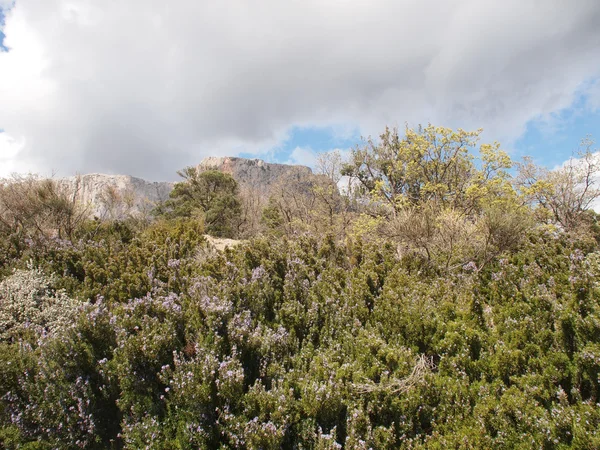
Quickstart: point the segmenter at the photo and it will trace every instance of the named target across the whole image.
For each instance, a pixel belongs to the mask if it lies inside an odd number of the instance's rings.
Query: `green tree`
[[[476,265],[468,267],[481,268],[502,252],[517,245],[529,224],[527,218],[528,208],[513,187],[509,170],[513,164],[506,153],[501,151],[498,143],[479,145],[479,159],[472,153],[477,147],[481,130],[470,132],[428,125],[417,129],[406,128],[404,137],[400,136],[398,129],[386,128],[379,141],[369,139],[366,144],[353,150],[350,163],[344,166],[343,173],[357,180],[360,203],[373,217],[382,216],[388,219],[380,222],[379,230],[385,237],[394,239],[399,245],[398,251],[401,255],[416,254],[445,271],[460,268],[473,261]]]
[[[378,141],[369,138],[364,146],[353,149],[350,162],[344,166],[342,173],[358,180],[364,193],[377,203],[386,205],[393,216],[408,206],[414,206],[432,202],[440,208],[448,207],[457,208],[469,214],[477,210],[491,194],[500,195],[509,187],[507,170],[513,165],[506,153],[500,150],[498,143],[480,145],[480,160],[476,161],[471,151],[475,148],[482,130],[470,132],[428,125],[415,130],[407,127],[403,138],[397,128],[386,128]]]
[[[210,234],[222,237],[235,237],[241,221],[242,208],[238,195],[238,184],[232,176],[215,170],[201,171],[195,167],[188,167],[177,173],[185,180],[176,184],[170,195],[170,199],[158,208],[158,213],[172,218],[177,217],[191,217],[198,216],[203,218],[206,231]]]

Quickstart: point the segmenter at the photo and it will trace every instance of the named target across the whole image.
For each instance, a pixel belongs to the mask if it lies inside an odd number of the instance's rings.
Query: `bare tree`
[[[262,212],[268,201],[267,197],[260,188],[249,186],[241,186],[239,195],[242,206],[242,213],[239,228],[239,235],[245,237],[256,235],[262,230],[263,226],[261,219]]]
[[[34,175],[23,176],[15,175],[11,178],[0,181],[0,230],[5,234],[9,234],[21,239],[49,238],[56,237],[63,239],[72,239],[76,228],[89,217],[89,210],[78,202],[77,197],[80,184],[77,179],[73,189],[52,179],[42,179]]]
[[[342,177],[341,172],[344,162],[343,157],[338,149],[331,151],[322,153],[317,156],[316,167],[316,172],[326,176],[332,180],[337,185]]]
[[[585,211],[591,208],[596,200],[600,199],[600,156],[594,147],[595,141],[588,137],[583,139],[578,150],[573,155],[564,165],[554,170],[549,170],[536,166],[528,157],[519,166],[519,174],[516,180],[518,187],[526,200],[535,205],[539,206],[548,212],[552,220],[568,230],[575,230],[582,222]]]
[[[110,185],[105,185],[99,196],[98,201],[100,208],[100,219],[109,220],[123,220],[131,216],[135,203],[135,192],[131,189],[127,189],[124,191],[120,191],[116,186]]]
[[[336,185],[329,179],[322,175],[293,175],[282,178],[272,190],[268,205],[263,212],[263,220],[271,230],[278,230],[288,235],[303,231],[311,231],[317,233],[333,232],[337,234],[343,230],[349,223],[347,212],[347,201],[340,195]]]

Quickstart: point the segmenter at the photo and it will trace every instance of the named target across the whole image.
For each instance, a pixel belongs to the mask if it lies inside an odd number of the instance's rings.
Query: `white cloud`
[[[0,178],[4,178],[8,177],[15,172],[23,172],[27,170],[23,167],[19,167],[18,163],[19,159],[19,155],[25,146],[25,139],[16,140],[7,134],[2,132],[0,135]]]
[[[312,149],[308,147],[295,147],[290,154],[289,159],[287,163],[290,164],[304,165],[309,167],[313,167],[315,166],[318,153]]]
[[[319,155],[326,153],[338,152],[343,160],[341,161],[345,161],[350,157],[351,151],[348,149],[335,148],[324,151],[319,151],[315,150],[310,147],[304,147],[298,146],[292,150],[288,158],[287,164],[292,164],[308,166],[314,169],[316,168]]]
[[[593,112],[596,112],[600,110],[600,79],[596,79],[588,86],[585,92],[586,100],[586,105],[589,110]]]
[[[33,170],[58,170],[60,174],[79,172],[123,172],[155,179],[173,178],[174,171],[209,155],[267,151],[282,141],[292,126],[332,126],[339,130],[357,129],[363,134],[377,134],[385,124],[429,122],[452,127],[486,128],[488,137],[510,140],[520,135],[528,121],[572,105],[581,84],[599,76],[600,4],[597,0],[568,0],[483,2],[476,0],[399,1],[395,0],[368,1],[310,0],[289,3],[275,0],[240,1],[146,0],[18,0],[7,14],[5,28],[7,53],[0,53],[0,127],[25,145],[16,156],[18,166]]]

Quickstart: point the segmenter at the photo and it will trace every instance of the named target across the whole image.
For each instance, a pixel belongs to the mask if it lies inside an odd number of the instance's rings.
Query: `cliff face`
[[[116,218],[129,214],[144,214],[148,212],[158,203],[168,199],[175,183],[169,182],[152,182],[126,175],[87,174],[75,177],[65,178],[58,181],[81,202],[89,208],[91,214],[103,218]],[[268,163],[259,159],[249,159],[233,157],[207,157],[197,167],[201,170],[218,170],[231,175],[238,183],[242,189],[247,188],[266,196],[272,187],[284,177],[299,178],[313,173],[310,168],[303,166]]]
[[[269,163],[259,159],[250,159],[234,157],[207,157],[197,167],[201,170],[217,170],[231,175],[237,181],[241,188],[250,188],[265,194],[280,180],[285,177],[294,177],[298,178],[312,174],[312,170],[306,166]]]
[[[62,179],[58,181],[83,204],[89,208],[91,214],[103,218],[109,217],[114,218],[131,213],[135,215],[149,212],[156,204],[169,198],[169,194],[173,188],[174,183],[168,182],[151,182],[131,176],[123,175],[88,174]]]

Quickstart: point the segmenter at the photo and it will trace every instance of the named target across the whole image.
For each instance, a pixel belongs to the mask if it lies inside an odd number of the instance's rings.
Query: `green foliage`
[[[450,171],[471,176],[471,188],[459,195],[450,179],[449,190],[413,186],[401,195],[419,192],[421,204],[401,204],[393,221],[356,202],[350,209],[322,185],[311,185],[308,191],[281,190],[264,214],[271,232],[220,252],[209,247],[203,236],[211,207],[202,207],[202,219],[192,212],[190,186],[181,187],[170,208],[190,212],[163,217],[147,225],[131,221],[85,221],[74,230],[71,239],[43,239],[26,243],[4,263],[11,268],[0,282],[0,316],[3,328],[0,349],[0,442],[4,448],[127,448],[393,449],[498,448],[600,448],[600,259],[594,214],[586,214],[590,232],[572,231],[526,219],[531,210],[506,183],[506,163],[494,147],[482,147],[484,166],[476,165],[454,144],[477,137],[427,128],[415,142],[443,142],[457,158],[440,155]],[[219,205],[223,194],[217,187],[208,205]],[[420,169],[435,170],[445,166],[429,162]]]
[[[201,245],[188,222],[161,223],[139,232],[158,254],[162,245],[176,237],[182,250],[179,264],[160,264],[160,278],[142,296],[126,301],[100,302],[86,310],[79,321],[63,334],[45,337],[35,349],[15,343],[2,346],[3,438],[8,442],[46,442],[53,447],[79,440],[88,447],[138,448],[149,444],[152,448],[432,448],[464,447],[473,448],[565,447],[594,448],[597,444],[600,355],[599,258],[595,245],[566,234],[543,229],[530,235],[523,246],[476,273],[466,269],[453,276],[416,271],[396,254],[394,245],[350,244],[304,237],[293,240],[258,240],[224,253],[193,255],[191,249]],[[125,247],[129,253],[140,249],[137,235]]]
[[[170,220],[158,220],[144,229],[137,230],[126,223],[114,223],[92,224],[94,228],[81,230],[82,239],[74,243],[57,243],[41,248],[34,248],[25,255],[35,264],[44,268],[46,272],[61,274],[57,282],[59,287],[64,287],[70,295],[94,301],[99,295],[109,302],[117,301],[121,302],[132,298],[143,297],[156,286],[164,286],[173,290],[180,290],[187,282],[187,278],[194,270],[196,253],[206,244],[202,222],[194,218],[188,219],[181,218]]]
[[[185,180],[176,184],[170,195],[170,199],[158,208],[158,213],[172,218],[177,217],[203,217],[206,229],[209,234],[222,237],[234,237],[237,232],[241,219],[241,203],[238,197],[238,189],[237,182],[228,174],[216,170],[201,171],[193,167],[188,167],[178,174]]]
[[[386,128],[379,141],[369,139],[363,147],[356,148],[352,153],[352,159],[343,169],[343,174],[356,177],[370,198],[387,205],[394,213],[410,205],[419,205],[432,202],[438,207],[445,208],[450,207],[470,213],[478,209],[490,195],[499,196],[506,187],[504,182],[507,178],[506,170],[513,165],[507,154],[499,150],[499,144],[483,144],[480,148],[480,160],[478,165],[469,151],[476,146],[481,130],[469,132],[463,130],[453,131],[446,128],[429,125],[416,130],[406,127],[405,136],[401,137],[397,128]]]

